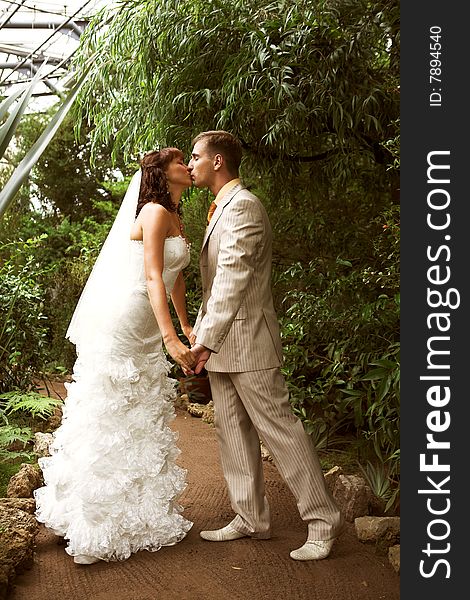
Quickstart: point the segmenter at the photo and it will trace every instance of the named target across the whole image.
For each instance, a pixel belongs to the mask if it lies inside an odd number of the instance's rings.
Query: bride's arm
[[[149,203],[141,210],[141,220],[143,233],[144,251],[144,261],[148,292],[151,305],[157,321],[165,346],[172,358],[186,370],[190,371],[195,360],[189,349],[179,339],[172,322],[162,275],[164,264],[164,243],[168,233],[169,225],[167,211],[161,205]]]
[[[174,306],[183,332],[192,345],[195,341],[195,337],[192,333],[192,328],[189,322],[186,305],[186,288],[184,278],[182,272],[180,272],[175,282],[171,295],[172,302]]]

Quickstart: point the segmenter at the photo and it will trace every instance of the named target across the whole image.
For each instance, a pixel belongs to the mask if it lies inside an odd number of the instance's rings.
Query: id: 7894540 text
[[[429,100],[429,105],[432,107],[440,107],[442,104],[442,89],[441,85],[442,81],[442,65],[441,56],[442,52],[441,33],[441,27],[437,25],[434,25],[429,28],[429,83],[430,87]]]

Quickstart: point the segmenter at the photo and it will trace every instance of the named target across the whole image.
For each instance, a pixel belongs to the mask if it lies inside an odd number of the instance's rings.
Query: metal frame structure
[[[32,78],[40,66],[46,63],[42,84],[34,94],[36,96],[60,96],[62,92],[60,80],[68,74],[70,61],[78,45],[79,39],[88,23],[90,15],[100,6],[107,3],[100,0],[81,0],[75,2],[68,0],[51,2],[32,0],[0,0],[0,96],[8,95],[18,84],[22,84]],[[70,39],[77,43],[70,43]]]

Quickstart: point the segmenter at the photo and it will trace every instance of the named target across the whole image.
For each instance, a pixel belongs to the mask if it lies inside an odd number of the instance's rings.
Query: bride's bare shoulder
[[[169,214],[167,210],[161,205],[157,203],[151,202],[147,202],[142,208],[139,215],[144,222],[149,222],[157,220],[169,220]]]

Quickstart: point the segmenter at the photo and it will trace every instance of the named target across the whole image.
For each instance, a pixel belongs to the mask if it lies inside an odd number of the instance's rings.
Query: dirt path
[[[223,543],[210,543],[199,538],[199,530],[222,526],[233,518],[220,466],[217,442],[213,427],[179,409],[172,427],[179,432],[180,464],[188,470],[188,485],[181,499],[185,516],[195,524],[183,542],[154,553],[143,551],[120,563],[99,563],[87,566],[75,565],[53,534],[42,527],[37,539],[37,550],[33,567],[18,577],[9,600],[144,600],[398,600],[400,596],[398,576],[384,557],[376,556],[373,550],[358,541],[351,524],[336,542],[328,559],[317,562],[296,562],[289,558],[289,551],[305,542],[306,527],[299,517],[293,497],[274,466],[268,462],[264,463],[267,491],[272,513],[272,539],[258,542],[249,538]]]

